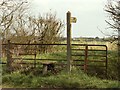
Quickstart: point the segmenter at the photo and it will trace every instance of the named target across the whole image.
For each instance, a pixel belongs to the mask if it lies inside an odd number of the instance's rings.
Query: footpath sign
[[[70,22],[72,23],[76,23],[77,21],[76,17],[71,17]]]

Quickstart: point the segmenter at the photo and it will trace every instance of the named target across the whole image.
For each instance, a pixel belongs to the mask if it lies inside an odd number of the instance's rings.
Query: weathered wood
[[[71,72],[71,21],[70,23],[71,15],[71,14],[68,10],[67,15],[67,71],[70,72]]]
[[[106,68],[106,75],[107,77],[107,73],[108,63],[108,56],[107,58],[108,52],[107,53],[108,49],[106,46],[106,64],[105,62],[106,66],[105,64]]]
[[[30,44],[20,43],[10,43],[13,45],[32,45],[30,46],[35,45],[44,46],[45,45],[45,46],[49,45],[53,45],[66,46],[68,44],[59,44],[55,43],[51,44],[43,44],[34,43]],[[87,46],[85,45],[92,46],[101,46],[108,47],[106,45],[102,45],[90,44],[72,44],[70,45],[77,46]],[[4,45],[8,45],[6,44],[1,44]]]
[[[38,58],[35,60],[44,61],[46,60],[51,61],[66,61],[66,59],[46,59],[48,58],[44,59],[38,59]],[[19,57],[15,58],[11,58],[14,60],[18,59],[27,60],[34,60],[34,58],[20,58],[22,57],[18,58]]]
[[[0,60],[1,60],[2,54],[2,40],[0,38]],[[1,62],[1,61],[0,61],[0,62]]]
[[[68,44],[59,44],[59,43],[47,44],[35,43],[28,44],[24,43],[10,43],[13,45],[32,45],[30,46],[34,45],[45,46],[52,45],[50,46],[55,45],[55,46],[58,45],[63,46],[61,45],[66,46]],[[4,45],[8,45],[6,44],[1,44]]]
[[[36,55],[33,53],[34,54],[30,53],[19,53],[19,55]]]
[[[12,57],[10,51],[10,40],[8,40],[7,49],[7,71],[10,72],[11,72],[12,66],[11,68],[12,61]]]
[[[86,44],[85,51],[85,58],[84,71],[88,70],[87,69],[87,63],[88,59],[87,61],[88,55],[88,46]]]
[[[36,68],[36,45],[34,49],[34,55],[35,53],[34,58],[34,68]],[[36,42],[35,41],[35,43],[36,43]]]

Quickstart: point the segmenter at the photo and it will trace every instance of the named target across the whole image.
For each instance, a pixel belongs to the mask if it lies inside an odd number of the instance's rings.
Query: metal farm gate
[[[105,45],[101,45],[87,44],[72,44],[72,48],[71,50],[72,54],[71,54],[73,62],[73,65],[76,66],[80,66],[82,70],[83,69],[85,71],[89,70],[92,66],[93,67],[95,68],[99,67],[103,68],[104,72],[107,74],[107,65],[108,61],[107,54],[107,46]]]

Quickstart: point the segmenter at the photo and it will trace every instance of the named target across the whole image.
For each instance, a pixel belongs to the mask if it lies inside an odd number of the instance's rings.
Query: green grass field
[[[45,88],[43,87],[52,88],[117,88],[119,87],[120,89],[120,83],[118,81],[112,80],[102,79],[98,78],[95,76],[90,76],[86,74],[81,71],[75,70],[74,70],[70,73],[72,74],[69,74],[64,71],[60,72],[60,73],[55,75],[51,74],[47,75],[48,76],[43,76],[41,75],[35,76],[32,74],[26,75],[22,74],[15,72],[17,73],[8,74],[4,75],[2,81],[3,79],[3,87],[7,87],[18,88],[22,87],[27,88]]]

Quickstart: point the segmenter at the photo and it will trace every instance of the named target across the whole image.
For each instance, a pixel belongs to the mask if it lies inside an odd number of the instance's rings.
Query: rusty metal
[[[105,67],[106,70],[106,75],[107,73],[107,69],[108,65],[106,64],[108,64],[108,60],[107,55],[108,54],[107,51],[107,46],[106,45],[102,45],[88,44],[71,44],[74,46],[83,46],[86,48],[82,49],[77,48],[76,50],[76,48],[74,49],[73,47],[72,51],[85,51],[84,55],[83,53],[82,55],[77,53],[78,54],[73,53],[75,54],[72,54],[72,56],[77,56],[75,57],[79,56],[83,56],[86,58],[83,60],[78,60],[80,59],[76,60],[72,60],[74,61],[78,61],[83,62],[84,60],[84,65],[78,64],[79,63],[76,64],[72,64],[78,66],[82,66],[85,68],[82,70],[86,71],[88,67],[92,67],[93,66],[88,64],[91,62],[98,63],[100,63],[98,62],[105,63],[105,66],[104,65],[100,66],[96,66],[99,67]],[[100,52],[98,51],[105,52],[105,54],[104,55],[100,54],[96,55],[97,54],[93,54],[89,53],[88,55],[88,52],[95,52],[93,51]],[[93,46],[101,47],[105,47],[105,49],[90,49],[87,47],[95,47]],[[93,58],[98,57],[102,57],[104,58],[100,60],[100,59],[95,60],[89,59],[87,58],[90,57],[95,57]]]
[[[74,46],[87,46],[85,45],[90,46],[101,46],[108,47],[105,45],[101,45],[89,44],[71,44]]]

